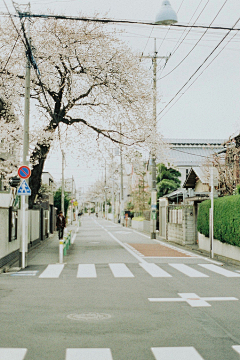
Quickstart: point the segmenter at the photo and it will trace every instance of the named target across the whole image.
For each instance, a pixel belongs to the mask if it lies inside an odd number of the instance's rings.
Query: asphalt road
[[[240,267],[221,265],[198,256],[181,253],[174,257],[168,255],[168,250],[164,249],[166,256],[155,256],[161,245],[158,241],[150,240],[148,236],[95,217],[85,215],[74,242],[64,259],[65,265],[58,265],[58,242],[54,237],[29,255],[29,266],[24,270],[0,275],[0,360],[112,360],[233,360],[240,359],[240,350],[236,347],[240,345]],[[151,252],[151,257],[142,256],[145,251]]]

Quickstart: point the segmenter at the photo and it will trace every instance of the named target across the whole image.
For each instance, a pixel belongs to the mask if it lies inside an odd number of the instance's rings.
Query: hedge
[[[240,195],[235,195],[233,196],[228,196],[220,198],[214,199],[214,238],[224,243],[226,243],[240,247]],[[209,238],[209,210],[211,206],[211,200],[206,200],[199,205],[197,224],[197,228],[199,232]]]

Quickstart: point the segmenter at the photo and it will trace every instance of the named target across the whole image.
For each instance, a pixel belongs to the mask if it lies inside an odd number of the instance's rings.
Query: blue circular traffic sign
[[[31,171],[29,167],[25,165],[21,166],[18,170],[18,174],[20,178],[25,179],[29,178],[31,175]]]

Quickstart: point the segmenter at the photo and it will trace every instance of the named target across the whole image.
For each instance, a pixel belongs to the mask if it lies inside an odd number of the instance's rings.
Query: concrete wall
[[[137,230],[139,231],[143,231],[151,233],[150,232],[150,221],[145,220],[141,221],[132,220],[131,222],[131,226],[132,228]]]
[[[0,208],[0,230],[1,228],[0,235],[0,259],[19,249],[20,242],[19,239],[9,242],[9,209],[6,209]]]
[[[213,244],[213,250],[214,254],[215,254],[229,258],[235,260],[240,261],[240,247],[230,245],[230,244],[223,243],[218,240],[214,239]],[[198,239],[199,249],[205,250],[206,251],[210,251],[210,241],[208,237],[206,237],[202,234],[198,233]]]
[[[39,232],[40,234],[39,228],[40,230],[40,212],[37,210],[30,210],[29,213],[29,225],[30,235],[29,237],[31,242],[32,242],[39,239],[40,235]]]

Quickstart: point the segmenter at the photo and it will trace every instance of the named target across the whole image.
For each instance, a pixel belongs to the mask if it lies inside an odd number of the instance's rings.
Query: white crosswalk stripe
[[[114,276],[114,277],[119,278],[130,278],[135,276],[132,273],[125,264],[121,263],[110,263],[109,266]]]
[[[205,274],[194,268],[192,266],[179,263],[174,263],[164,264],[164,269],[160,266],[154,263],[148,263],[144,261],[137,264],[148,274],[154,278],[171,278],[169,277],[177,276],[177,272],[180,272],[186,276],[193,278],[209,278],[210,274]],[[134,272],[128,268],[127,264],[123,263],[109,263],[108,265],[111,272],[115,278],[135,278]],[[99,265],[91,264],[79,264],[77,269],[77,273],[76,277],[82,279],[97,278],[98,274],[101,270],[96,267]],[[65,267],[65,264],[51,264],[40,274],[39,278],[59,278]],[[211,264],[194,264],[200,266],[204,268],[212,273],[216,273],[218,275],[228,277],[240,277],[240,274],[236,272],[230,271],[219,266]],[[175,273],[171,275],[170,273],[166,271],[167,267],[175,269]]]
[[[3,360],[22,360],[24,359],[27,352],[27,349],[23,348],[0,348],[0,359]]]
[[[193,346],[183,347],[179,347],[152,347],[151,350],[155,360],[205,360]],[[113,360],[112,353],[110,348],[67,348],[65,355],[65,360]],[[28,350],[25,348],[0,348],[0,360],[24,360]],[[240,345],[233,345],[232,348],[234,350],[240,355]]]
[[[236,273],[232,271],[227,270],[221,267],[211,264],[198,264],[198,265],[207,269],[208,270],[224,276],[227,277],[240,277],[240,274]]]
[[[151,263],[145,263],[146,262],[138,264],[147,272],[153,277],[173,277],[170,274],[165,271],[155,264]]]
[[[78,348],[74,349],[67,349],[66,352],[66,360],[110,360],[114,359],[112,357],[111,350],[107,348],[98,348],[94,349],[90,348]]]
[[[186,275],[190,277],[195,277],[197,278],[202,277],[209,277],[209,276],[198,271],[192,268],[191,267],[184,264],[169,264],[169,265]]]
[[[79,264],[78,267],[77,278],[96,278],[97,276],[95,264]]]
[[[64,267],[64,264],[51,264],[47,266],[47,267],[39,277],[40,278],[59,278],[60,275]]]
[[[240,345],[236,345],[232,346],[233,350],[235,350],[240,356]]]
[[[196,350],[194,347],[153,347],[155,348],[151,348],[151,349],[156,360],[204,360]]]

